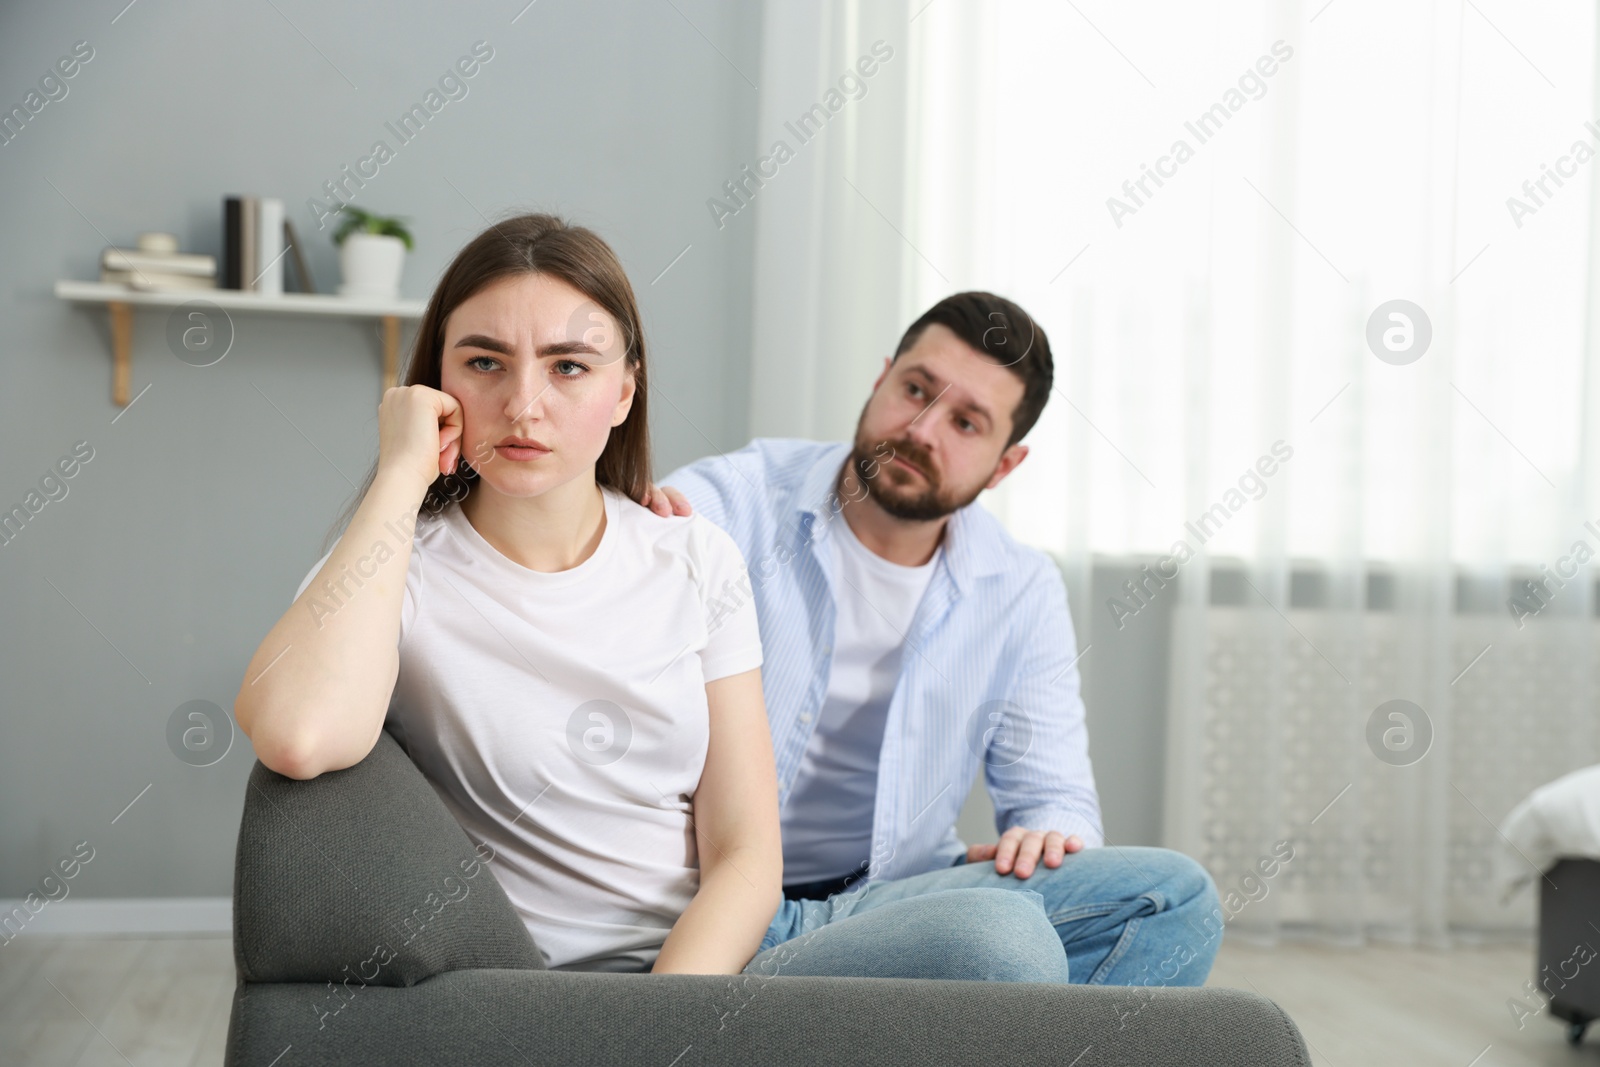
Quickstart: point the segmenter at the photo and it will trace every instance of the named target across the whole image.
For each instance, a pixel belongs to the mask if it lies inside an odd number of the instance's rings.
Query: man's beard
[[[984,487],[980,484],[962,499],[946,492],[925,451],[908,440],[869,442],[858,431],[851,457],[851,468],[870,496],[886,514],[905,521],[932,521],[940,519],[974,501]],[[921,484],[916,476],[894,465],[895,456],[904,459],[921,473]]]

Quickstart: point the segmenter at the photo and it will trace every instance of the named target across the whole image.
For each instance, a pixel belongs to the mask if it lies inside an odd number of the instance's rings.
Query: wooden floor
[[[0,948],[0,1063],[8,1067],[159,1067],[220,1067],[235,978],[230,938],[35,938],[25,932]]]
[[[1291,945],[1271,949],[1225,944],[1207,984],[1252,989],[1278,1002],[1298,1022],[1318,1067],[1517,1067],[1560,1064],[1566,1067],[1600,1067],[1600,1032],[1575,1051],[1565,1044],[1565,1026],[1547,1016],[1532,1017],[1520,1031],[1506,1004],[1532,972],[1531,948],[1460,949],[1448,952],[1379,947],[1350,950]],[[234,978],[231,942],[225,938],[36,938],[25,935],[0,948],[0,1065],[7,1067],[216,1067],[221,1063]]]
[[[1521,1029],[1506,1002],[1517,997],[1535,1008],[1543,1002],[1526,1000],[1522,986],[1534,973],[1533,947],[1472,948],[1443,951],[1372,946],[1352,950],[1288,944],[1269,949],[1225,942],[1206,984],[1253,990],[1275,1001],[1296,1021],[1318,1067],[1377,1067],[1423,1065],[1445,1067],[1600,1067],[1600,1023],[1576,1050],[1566,1043],[1567,1024],[1546,1014],[1526,1018]]]

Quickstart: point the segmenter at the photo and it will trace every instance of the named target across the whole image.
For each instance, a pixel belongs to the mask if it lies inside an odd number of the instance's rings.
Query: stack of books
[[[100,279],[102,283],[122,284],[134,289],[145,291],[215,289],[217,285],[215,256],[177,252],[177,237],[164,233],[144,233],[139,235],[136,249],[109,247],[102,252]]]
[[[221,287],[271,296],[284,293],[285,259],[293,258],[300,285],[300,291],[309,293],[317,291],[292,224],[285,218],[283,200],[250,196],[230,196],[224,198],[223,225],[224,254]]]
[[[145,291],[232,289],[271,297],[285,292],[285,262],[293,261],[301,292],[316,293],[316,287],[293,226],[284,216],[283,201],[271,198],[225,197],[223,217],[223,251],[220,276],[217,256],[179,252],[176,235],[156,232],[139,234],[135,249],[108,247],[102,252],[100,281]]]

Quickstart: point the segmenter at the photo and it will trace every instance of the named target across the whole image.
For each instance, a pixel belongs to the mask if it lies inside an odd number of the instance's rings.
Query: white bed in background
[[[1550,868],[1561,858],[1586,858],[1600,860],[1600,763],[1570,773],[1534,790],[1507,815],[1499,828],[1511,847],[1502,851],[1501,881],[1507,898]]]

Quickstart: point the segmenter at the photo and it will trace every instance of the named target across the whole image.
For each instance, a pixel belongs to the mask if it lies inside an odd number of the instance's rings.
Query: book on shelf
[[[240,279],[239,290],[253,293],[256,288],[255,281],[258,269],[257,258],[257,235],[259,223],[258,199],[252,196],[242,197],[242,211],[240,237]]]
[[[316,285],[305,256],[303,247],[291,222],[285,217],[284,222],[284,240],[292,255],[299,283],[299,291],[305,293],[317,293]]]
[[[285,217],[282,199],[250,196],[230,196],[224,198],[223,227],[224,251],[220,287],[269,296],[281,295],[285,290],[284,260],[292,251],[300,272],[302,291],[313,292],[298,244],[294,242],[292,228]]]
[[[239,252],[241,235],[243,205],[240,197],[225,197],[224,202],[223,243],[224,247],[222,280],[221,288],[240,290],[241,260]]]
[[[105,284],[116,284],[143,291],[216,289],[216,262],[213,256],[179,252],[177,236],[161,232],[145,232],[138,235],[136,246],[131,248],[108,247],[103,250],[100,259],[100,281]]]
[[[257,272],[254,283],[257,292],[265,296],[281,295],[284,290],[284,271],[283,258],[286,253],[283,240],[284,207],[282,199],[262,198],[258,201],[258,223],[256,237],[256,254]]]
[[[150,271],[173,275],[189,275],[201,277],[214,277],[216,273],[216,258],[210,255],[190,253],[167,253],[109,247],[102,252],[101,265],[104,269],[123,272]]]
[[[102,283],[121,284],[140,291],[201,290],[215,290],[217,286],[215,277],[183,273],[174,273],[148,268],[137,270],[122,270],[102,267],[99,278]]]

